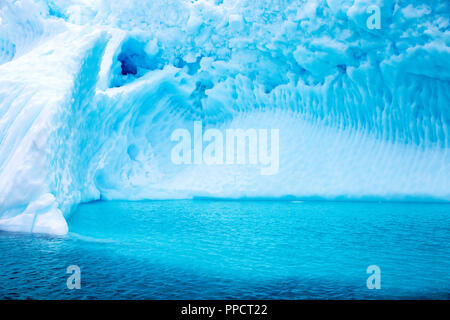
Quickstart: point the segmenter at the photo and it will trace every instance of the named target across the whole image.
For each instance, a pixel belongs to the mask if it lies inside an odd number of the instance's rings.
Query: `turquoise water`
[[[0,237],[0,298],[67,299],[123,299],[127,298],[172,299],[349,299],[450,298],[450,204],[344,202],[178,200],[174,201],[121,202],[97,202],[81,205],[69,220],[69,234],[64,237],[1,232]],[[77,264],[81,269],[81,290],[69,290],[66,286],[66,267]],[[381,290],[369,290],[366,285],[367,275],[366,270],[369,265],[378,265],[381,270]]]

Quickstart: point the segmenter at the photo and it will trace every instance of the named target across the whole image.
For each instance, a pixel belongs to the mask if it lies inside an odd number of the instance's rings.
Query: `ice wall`
[[[11,1],[0,1],[0,229],[63,234],[67,232],[66,218],[79,203],[97,199],[131,199],[182,198],[197,196],[226,197],[277,197],[292,196],[300,198],[405,200],[450,200],[450,63],[450,5],[448,1],[276,1],[181,1]],[[176,165],[172,163],[170,134],[177,128],[189,128],[199,119],[206,128],[275,128],[280,130],[280,163],[278,175],[262,176],[258,167],[237,165]],[[381,29],[368,29],[369,5],[380,7]]]

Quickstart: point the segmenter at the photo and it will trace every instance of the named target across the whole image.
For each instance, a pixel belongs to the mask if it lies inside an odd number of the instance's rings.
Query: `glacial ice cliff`
[[[162,199],[200,196],[223,197],[275,197],[292,196],[300,198],[450,201],[450,1],[358,0],[216,0],[86,1],[1,0],[0,5],[0,230],[64,234],[68,231],[66,219],[79,203],[99,199]],[[170,158],[171,134],[176,128],[190,128],[197,119],[209,128],[278,128],[280,132],[279,174],[263,176],[256,167],[237,165],[174,165]],[[381,28],[369,29],[367,24],[371,4],[380,7]]]

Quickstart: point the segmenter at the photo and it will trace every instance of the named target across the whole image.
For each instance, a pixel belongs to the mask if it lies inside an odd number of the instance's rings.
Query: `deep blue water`
[[[119,202],[97,202],[81,205],[69,220],[70,233],[64,237],[0,232],[0,298],[67,299],[121,299],[125,298],[172,299],[347,299],[450,298],[450,204],[344,202],[245,201],[179,200],[175,201]],[[66,267],[77,264],[81,269],[81,290],[69,290],[66,286]],[[381,290],[369,290],[366,285],[367,275],[366,270],[369,265],[378,265],[381,270]]]

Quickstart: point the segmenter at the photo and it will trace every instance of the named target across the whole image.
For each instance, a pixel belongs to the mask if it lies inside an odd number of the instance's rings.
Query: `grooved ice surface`
[[[339,199],[450,200],[450,25],[450,3],[446,1],[341,1],[223,0],[199,1],[165,0],[114,2],[110,1],[7,1],[0,1],[0,229],[61,234],[67,233],[66,218],[79,203],[97,199],[144,199],[189,198],[194,196],[229,197],[284,197]],[[205,128],[280,128],[280,165],[278,175],[262,176],[258,167],[249,166],[177,166],[170,161],[171,133],[177,128],[191,128],[194,120],[202,120]],[[367,7],[375,3],[381,8],[381,29],[367,29]]]

